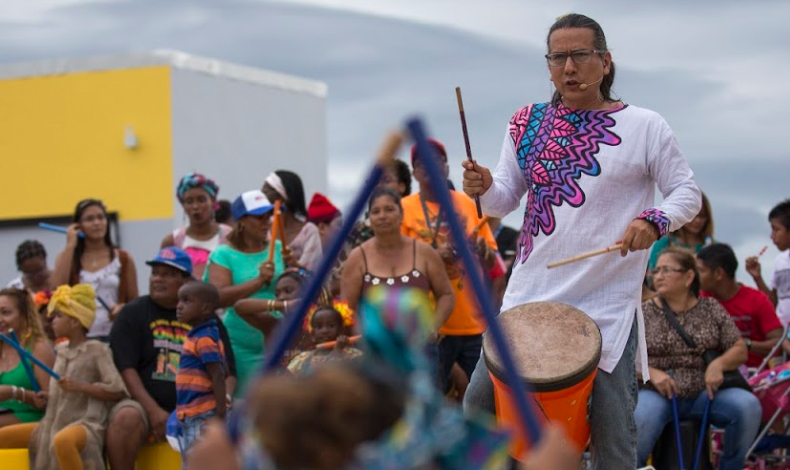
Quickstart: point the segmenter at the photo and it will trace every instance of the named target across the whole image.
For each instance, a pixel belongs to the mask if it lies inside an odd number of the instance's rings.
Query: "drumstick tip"
[[[397,130],[393,130],[386,136],[380,148],[377,159],[377,163],[381,166],[387,166],[393,162],[396,154],[402,144],[404,137],[403,132]]]

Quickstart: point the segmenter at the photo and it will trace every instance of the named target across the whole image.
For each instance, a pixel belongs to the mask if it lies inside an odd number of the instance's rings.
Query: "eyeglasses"
[[[569,52],[571,53],[561,52],[551,53],[544,55],[550,67],[561,67],[565,65],[569,56],[572,60],[575,65],[588,63],[594,54],[602,54],[606,52],[605,50],[590,50],[582,49]]]
[[[659,273],[665,274],[665,275],[672,272],[676,272],[679,273],[689,271],[686,269],[682,269],[672,268],[664,266],[660,267],[658,267],[652,270],[651,269],[651,274],[654,276],[658,274]]]

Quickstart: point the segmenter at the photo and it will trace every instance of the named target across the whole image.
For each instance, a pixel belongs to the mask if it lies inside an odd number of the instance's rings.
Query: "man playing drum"
[[[634,414],[637,392],[635,362],[638,357],[644,377],[648,381],[640,292],[651,245],[659,238],[689,222],[700,210],[701,194],[668,124],[656,113],[624,103],[610,94],[616,71],[600,24],[582,15],[572,14],[559,18],[549,30],[547,59],[550,78],[556,89],[551,102],[525,106],[515,113],[509,124],[498,165],[493,172],[473,162],[464,162],[463,190],[470,196],[479,195],[485,214],[501,218],[517,208],[523,195],[528,195],[515,263],[502,305],[502,311],[530,302],[543,301],[569,303],[594,319],[602,334],[602,352],[593,386],[591,412],[591,442],[595,469],[636,469],[636,433]],[[480,362],[472,377],[464,402],[465,408],[494,411],[493,387],[486,368]],[[622,241],[621,256],[607,254],[548,270],[546,264],[617,243]],[[656,184],[664,197],[662,204],[653,207]],[[555,347],[573,348],[567,340]]]

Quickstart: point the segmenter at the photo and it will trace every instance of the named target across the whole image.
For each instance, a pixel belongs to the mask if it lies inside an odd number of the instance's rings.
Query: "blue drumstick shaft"
[[[540,439],[541,433],[540,423],[537,419],[534,411],[527,399],[527,386],[524,380],[519,376],[512,356],[506,343],[504,334],[496,320],[490,291],[484,282],[480,270],[472,268],[477,262],[469,247],[457,214],[454,210],[446,210],[447,221],[456,246],[472,282],[473,290],[488,324],[488,332],[492,337],[508,377],[508,384],[513,392],[522,427],[526,432],[532,446],[536,446]],[[450,194],[445,179],[442,175],[433,147],[429,143],[421,121],[417,119],[410,119],[407,123],[407,127],[416,143],[420,160],[426,168],[440,206],[448,209],[453,207]]]
[[[50,368],[43,363],[30,353],[24,349],[21,345],[14,341],[6,335],[0,332],[0,338],[8,343],[17,350],[20,355],[25,357],[41,368],[46,372],[57,380],[60,380],[60,376]]]
[[[40,391],[40,387],[36,379],[32,368],[28,361],[21,355],[20,360],[22,363],[29,380],[31,382],[31,386],[34,392]],[[11,330],[10,335],[12,340],[18,344],[19,342],[18,338],[15,332]]]
[[[676,394],[675,394],[674,390],[670,390],[671,396],[671,405],[673,414],[676,442],[679,465],[679,469],[685,470],[684,460],[683,456],[680,423]],[[667,372],[674,381],[674,375],[671,370]]]
[[[66,234],[68,233],[67,229],[63,227],[55,225],[42,222],[38,222],[38,227],[44,229],[61,233]],[[84,238],[84,234],[80,232],[78,235],[79,238]]]
[[[711,400],[706,397],[706,404],[705,409],[702,420],[701,425],[700,431],[698,435],[698,443],[697,448],[695,453],[695,457],[693,465],[693,470],[698,470],[702,451],[703,443],[706,438],[705,432],[707,428],[707,422],[710,410],[711,404]]]
[[[97,295],[96,298],[96,299],[104,308],[107,311],[108,315],[111,311],[111,309],[108,305],[101,297]]]

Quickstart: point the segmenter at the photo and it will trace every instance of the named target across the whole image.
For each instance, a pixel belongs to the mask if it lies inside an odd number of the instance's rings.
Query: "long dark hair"
[[[574,28],[583,28],[590,29],[594,35],[594,49],[608,52],[608,48],[605,35],[599,23],[588,17],[580,14],[572,13],[561,17],[556,20],[549,30],[546,41],[548,51],[550,37],[553,32],[559,29]],[[610,69],[609,74],[604,76],[600,84],[600,90],[603,96],[604,101],[617,101],[612,97],[611,90],[615,77],[615,65],[613,61],[610,64]],[[561,98],[559,91],[555,90],[552,99],[552,104],[556,106],[560,102]]]
[[[85,238],[78,237],[76,247],[72,259],[71,271],[69,280],[69,284],[72,285],[79,282],[80,274],[82,268],[81,261],[81,257],[84,253],[85,249]],[[73,215],[72,222],[79,223],[83,214],[89,207],[96,206],[100,208],[107,219],[107,211],[105,206],[101,200],[95,199],[84,199],[77,204]],[[111,224],[107,221],[107,229],[103,240],[105,245],[108,249],[110,254],[110,260],[114,259],[115,253],[115,247],[112,241],[111,234]]]
[[[302,181],[298,174],[287,170],[278,170],[274,172],[281,178],[287,197],[285,204],[289,211],[296,215],[306,218],[307,214],[305,195]]]

